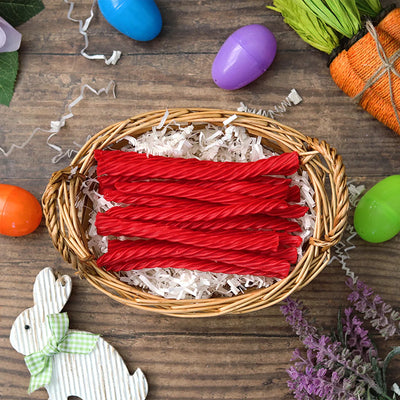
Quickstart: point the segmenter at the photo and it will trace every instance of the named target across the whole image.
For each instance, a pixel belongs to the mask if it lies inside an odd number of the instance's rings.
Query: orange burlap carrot
[[[367,111],[377,119],[400,135],[400,9],[397,8],[391,11],[375,28],[371,23],[367,23],[368,32],[348,49],[340,52],[333,60],[330,65],[330,73],[336,84],[349,96],[353,98]]]

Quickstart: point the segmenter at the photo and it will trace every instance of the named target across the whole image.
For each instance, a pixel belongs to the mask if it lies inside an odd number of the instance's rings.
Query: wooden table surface
[[[107,66],[103,61],[87,60],[79,54],[84,42],[76,24],[67,19],[68,5],[62,1],[46,0],[44,11],[20,27],[23,37],[20,53],[20,69],[14,97],[9,108],[0,105],[0,146],[7,150],[14,144],[23,144],[37,126],[49,130],[51,122],[68,113],[67,105],[79,96],[82,85],[87,84],[98,90],[113,80],[116,85],[116,99],[110,93],[97,96],[86,90],[84,99],[73,108],[74,116],[50,142],[64,149],[77,148],[91,135],[112,123],[143,112],[170,107],[211,107],[235,110],[242,102],[251,107],[268,109],[280,103],[294,87],[303,98],[303,102],[277,117],[279,121],[309,135],[328,141],[343,157],[349,180],[368,188],[381,179],[400,172],[400,137],[358,107],[336,87],[329,74],[326,56],[308,46],[286,25],[278,14],[265,8],[265,0],[157,0],[164,22],[161,36],[148,43],[138,43],[120,34],[107,24],[97,9],[89,31],[89,54],[103,53],[111,56],[113,49],[122,51],[122,57],[116,66]],[[14,351],[9,342],[9,331],[16,316],[32,304],[32,287],[36,274],[44,267],[54,267],[58,272],[72,275],[73,293],[65,309],[69,314],[72,328],[99,333],[120,352],[131,371],[140,366],[149,381],[149,400],[238,399],[293,399],[286,385],[287,373],[293,350],[301,345],[276,306],[245,315],[233,315],[204,319],[178,319],[128,308],[110,299],[79,278],[53,247],[44,222],[33,234],[20,238],[0,237],[0,353],[0,399],[47,399],[47,393],[42,389],[29,396],[27,390],[29,375],[21,355]],[[265,24],[275,34],[278,44],[277,57],[269,70],[255,82],[239,91],[225,91],[216,87],[211,78],[211,65],[218,50],[229,34],[240,27],[252,23]],[[399,308],[400,235],[386,243],[369,244],[356,237],[349,264],[359,277],[381,294],[386,301]],[[7,158],[0,154],[0,182],[23,186],[40,199],[51,173],[69,164],[66,158],[55,164],[50,161],[57,153],[45,144],[49,134],[40,130],[23,150],[16,149]],[[311,317],[328,332],[335,326],[338,308],[346,305],[345,275],[335,261],[297,295],[311,310]],[[85,19],[89,14],[91,1],[83,0],[76,3],[73,17]],[[386,341],[375,338],[383,351],[400,344],[398,339]],[[392,363],[391,377],[399,379],[400,362]]]

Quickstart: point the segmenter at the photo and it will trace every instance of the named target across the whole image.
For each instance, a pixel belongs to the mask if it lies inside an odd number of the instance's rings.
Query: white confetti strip
[[[97,3],[97,0],[93,0],[92,7],[91,5],[90,15],[85,21],[72,18],[71,16],[74,8],[75,3],[68,0],[64,0],[65,3],[69,4],[69,8],[67,16],[68,19],[79,24],[79,32],[84,38],[85,46],[81,51],[81,55],[87,59],[104,60],[106,65],[111,65],[109,64],[115,65],[118,61],[121,56],[121,51],[113,50],[112,55],[108,58],[104,55],[100,54],[90,55],[86,53],[86,49],[87,49],[89,45],[89,41],[88,37],[87,30],[94,16],[94,9]]]
[[[98,96],[104,93],[107,95],[111,92],[114,98],[116,97],[115,92],[115,81],[110,81],[107,86],[97,90],[86,84],[82,85],[80,91],[80,95],[67,106],[67,113],[62,116],[59,120],[50,122],[50,129],[47,130],[40,127],[35,128],[25,142],[18,144],[13,143],[7,151],[0,146],[0,153],[7,157],[9,157],[15,149],[23,149],[30,143],[32,139],[39,131],[41,132],[50,133],[46,141],[47,145],[58,153],[57,155],[52,158],[52,162],[56,163],[65,157],[70,157],[77,152],[77,150],[69,149],[64,150],[59,146],[50,142],[59,132],[64,127],[67,120],[73,117],[72,108],[85,98],[85,91],[88,90]],[[82,146],[74,142],[73,144],[78,148]]]
[[[223,125],[225,126],[228,125],[236,119],[237,119],[237,115],[235,114],[231,116],[230,117],[223,121]]]
[[[160,122],[156,128],[156,129],[160,129],[164,126],[165,122],[168,117],[169,113],[168,109],[167,109],[164,115],[160,121]]]
[[[357,233],[352,225],[348,224],[346,228],[345,232],[341,241],[333,248],[334,256],[330,259],[329,264],[336,260],[340,264],[343,271],[345,272],[346,276],[351,277],[354,282],[358,279],[357,278],[352,270],[347,266],[347,262],[350,258],[349,252],[357,247],[351,242],[356,235],[357,237]],[[355,208],[362,194],[365,190],[365,185],[354,186],[353,184],[349,183],[348,187],[349,191],[349,201],[351,206]]]
[[[301,97],[296,90],[297,89],[292,89],[288,96],[279,104],[274,106],[272,109],[265,110],[261,109],[255,109],[247,107],[243,102],[240,103],[240,107],[238,107],[237,111],[252,113],[274,119],[276,114],[281,114],[287,111],[288,107],[295,105],[297,105],[303,101]]]

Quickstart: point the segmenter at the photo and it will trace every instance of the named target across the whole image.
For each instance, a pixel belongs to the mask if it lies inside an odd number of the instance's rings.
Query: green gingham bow
[[[99,336],[88,332],[72,331],[68,331],[69,321],[67,313],[47,315],[47,319],[52,335],[45,346],[41,351],[33,353],[25,357],[25,361],[31,376],[28,392],[31,393],[40,388],[50,383],[52,374],[53,356],[61,352],[70,353],[87,354],[91,352],[97,343]]]

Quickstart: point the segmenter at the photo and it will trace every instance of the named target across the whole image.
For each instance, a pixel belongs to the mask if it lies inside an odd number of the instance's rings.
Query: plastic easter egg
[[[5,31],[1,28],[1,25],[0,28],[0,48],[2,48],[6,42],[6,38],[7,38]]]
[[[42,209],[37,199],[29,192],[19,187],[5,184],[0,184],[0,234],[17,237],[26,235],[34,231],[40,224],[42,217]]]
[[[0,53],[5,52],[10,52],[18,50],[20,46],[21,42],[22,35],[11,26],[7,21],[0,17]]]
[[[162,19],[161,14],[154,0],[98,0],[99,9],[107,21],[115,28],[122,33],[133,39],[140,41],[148,41],[153,39],[159,35],[162,27]]]
[[[362,239],[372,243],[378,243],[386,241],[392,238],[400,232],[400,175],[394,175],[386,178],[379,182],[368,191],[361,199],[356,208],[354,218],[354,227]]]
[[[237,30],[225,41],[214,60],[212,67],[212,76],[215,83],[220,87],[224,89],[231,90],[242,88],[262,75],[269,67],[275,58],[277,47],[276,39],[270,30],[264,26],[256,24],[245,26]]]

